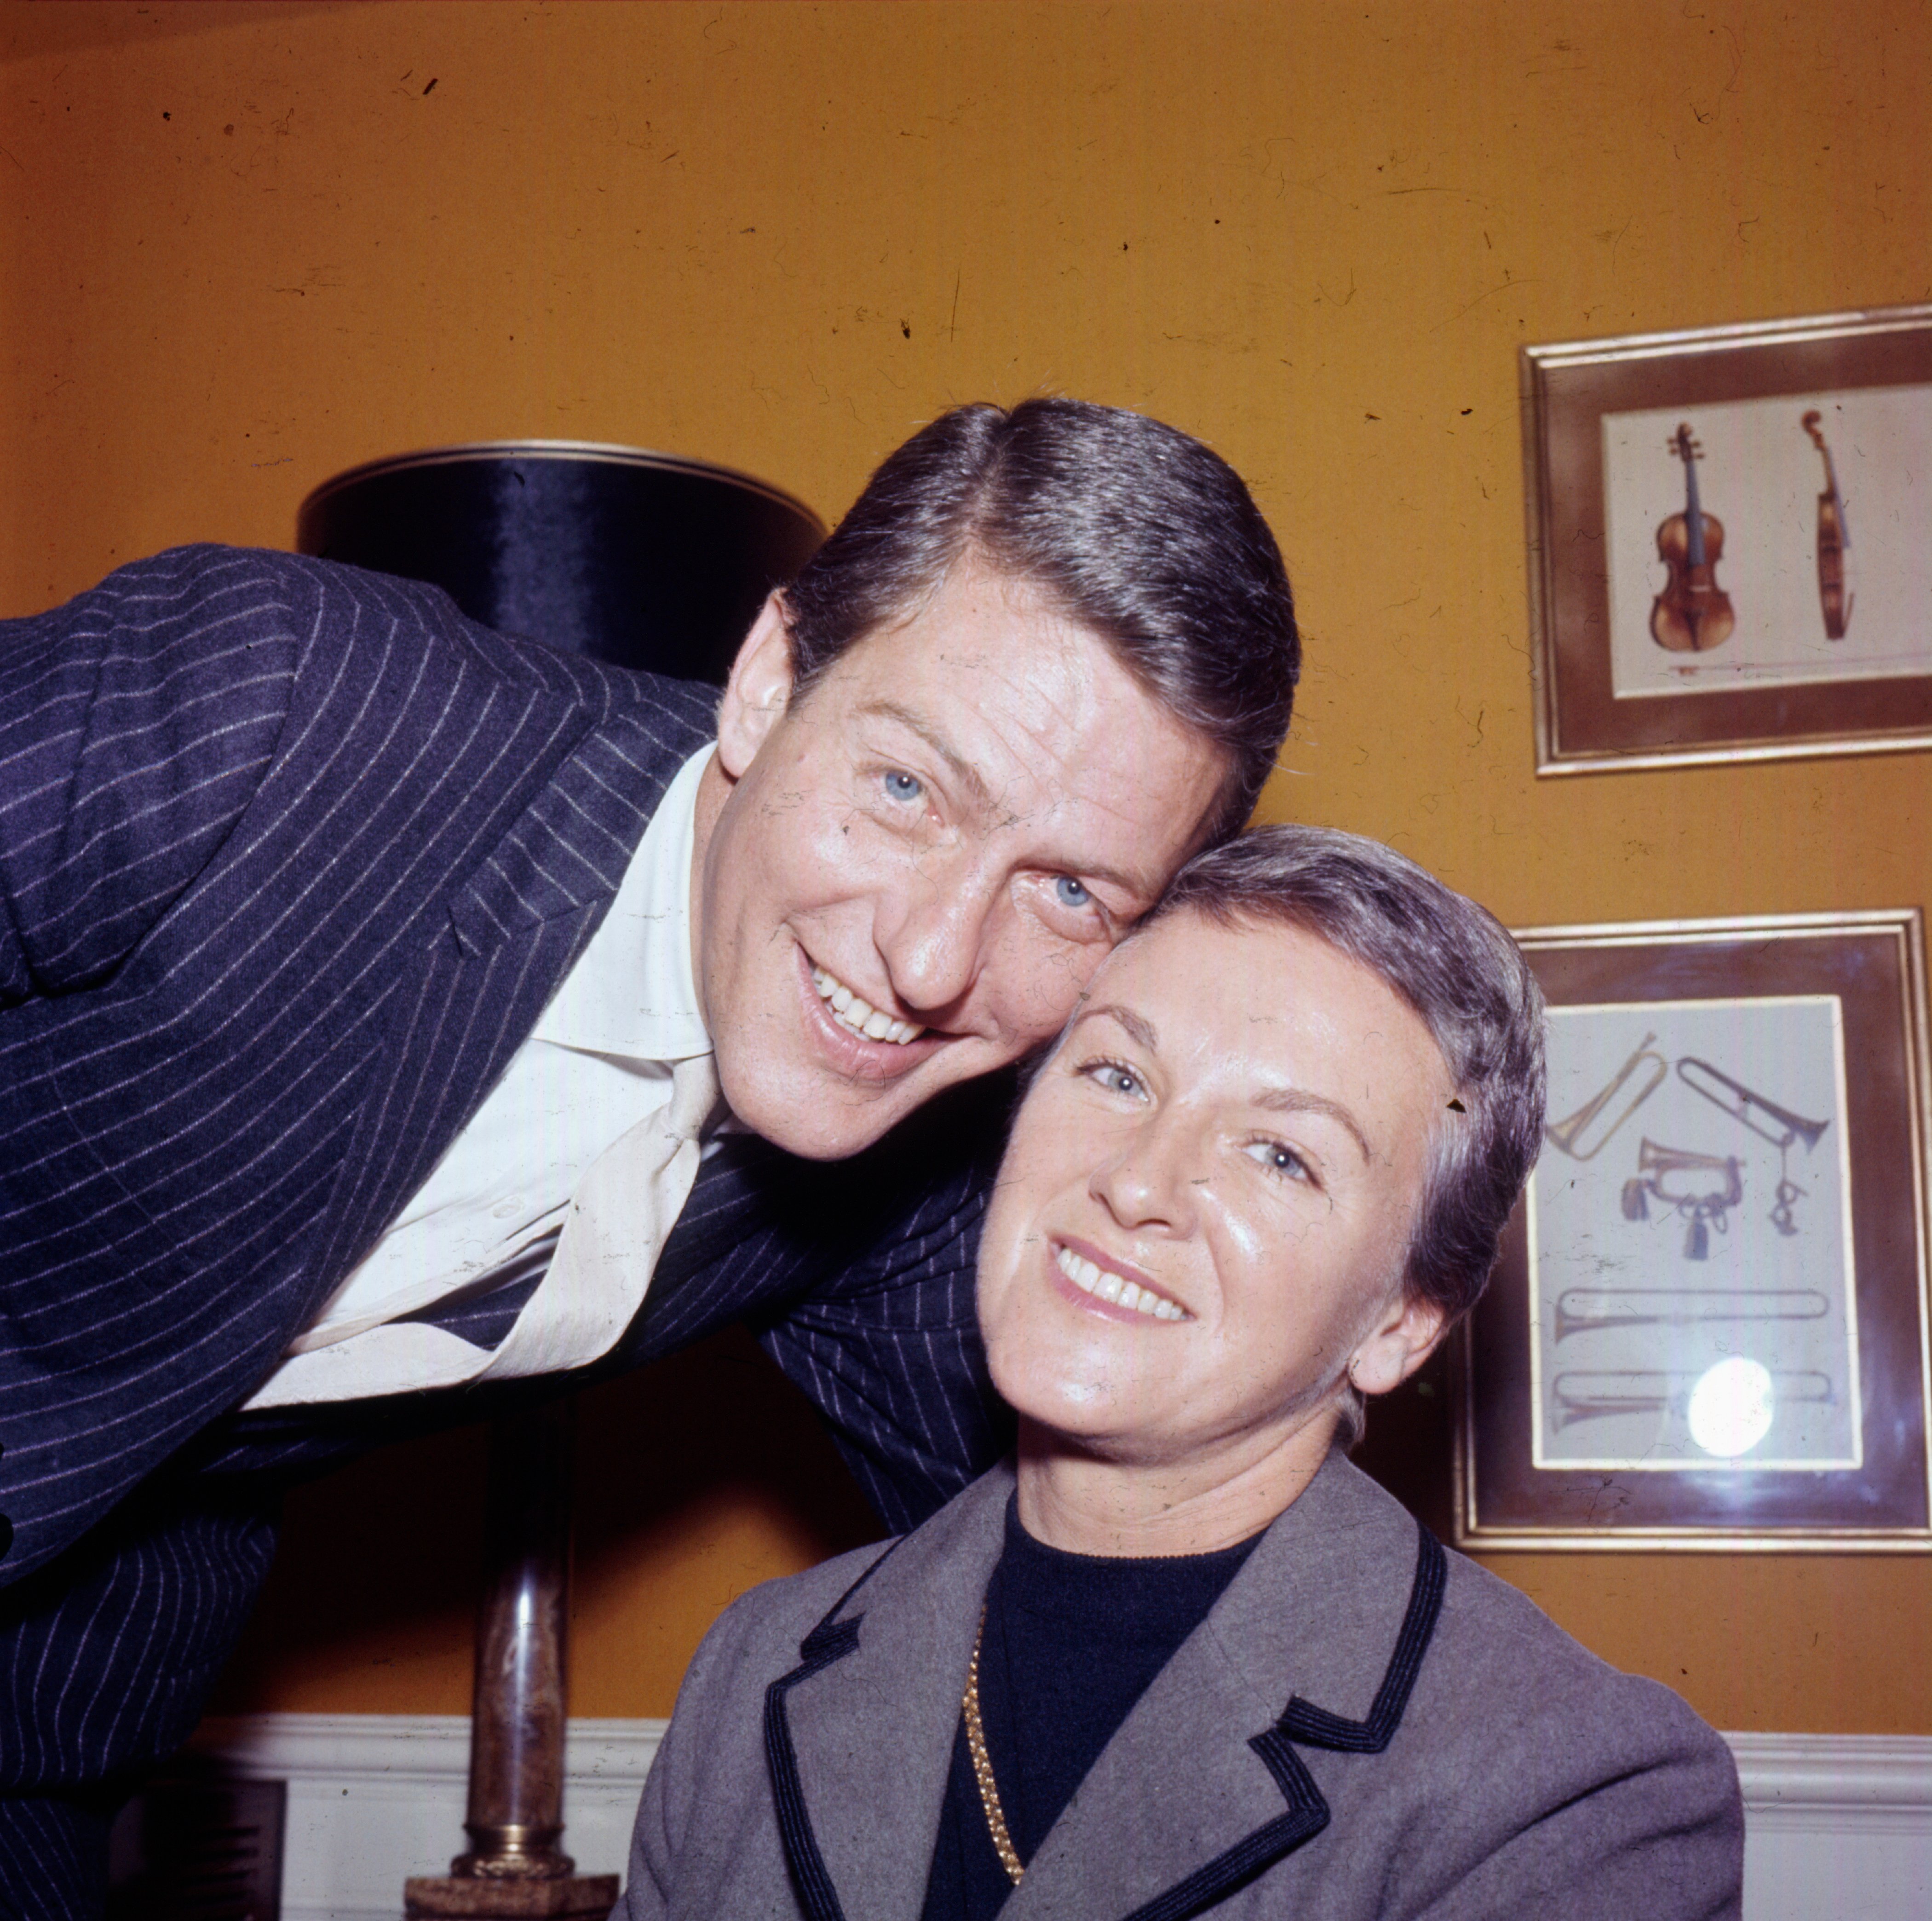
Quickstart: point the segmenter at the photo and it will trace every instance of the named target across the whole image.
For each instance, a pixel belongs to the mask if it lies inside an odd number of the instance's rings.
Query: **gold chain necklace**
[[[1022,1880],[1025,1870],[1014,1846],[1003,1813],[984,1734],[979,1700],[978,1673],[986,1613],[983,1606],[970,1658],[962,1705],[968,1745],[992,1845],[1011,1881],[1016,1886]]]

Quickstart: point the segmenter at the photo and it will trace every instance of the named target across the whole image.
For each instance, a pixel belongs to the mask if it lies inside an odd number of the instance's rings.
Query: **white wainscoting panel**
[[[191,1745],[248,1774],[286,1781],[288,1790],[284,1921],[399,1921],[403,1880],[410,1874],[446,1873],[449,1858],[463,1848],[469,1721],[458,1716],[266,1715],[205,1722]],[[1738,1760],[1748,1814],[1745,1921],[1924,1921],[1932,1914],[1932,1738],[1772,1734],[1727,1735]],[[584,1873],[622,1872],[637,1799],[665,1724],[652,1719],[576,1720],[569,1724],[566,1845]]]
[[[283,1921],[400,1921],[403,1882],[410,1875],[447,1874],[450,1859],[468,1845],[463,1828],[470,1731],[468,1717],[274,1714],[205,1721],[190,1745],[248,1774],[287,1781]],[[573,1719],[568,1733],[565,1847],[584,1874],[623,1872],[640,1789],[666,1724],[659,1719]]]
[[[1932,1913],[1932,1738],[1768,1733],[1726,1735],[1738,1764],[1747,1813],[1745,1921],[1922,1921]]]

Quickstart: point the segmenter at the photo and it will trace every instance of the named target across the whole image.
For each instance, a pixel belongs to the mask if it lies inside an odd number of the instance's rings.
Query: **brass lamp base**
[[[604,1921],[618,1898],[620,1878],[614,1874],[550,1879],[443,1876],[410,1877],[405,1883],[405,1913],[410,1921],[502,1921],[502,1917],[542,1917],[542,1921]]]

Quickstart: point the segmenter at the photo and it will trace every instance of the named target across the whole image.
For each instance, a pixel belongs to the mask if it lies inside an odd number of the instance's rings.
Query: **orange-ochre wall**
[[[1533,774],[1516,354],[1520,344],[1932,299],[1932,11],[1910,0],[1846,10],[1736,0],[1440,0],[1119,4],[399,4],[0,7],[0,613],[43,608],[128,557],[191,538],[288,545],[298,499],[322,477],[380,454],[465,439],[542,435],[632,442],[763,473],[836,515],[882,453],[949,403],[1054,390],[1145,409],[1208,439],[1250,479],[1290,559],[1310,662],[1292,743],[1264,809],[1387,837],[1516,924],[1920,904],[1932,893],[1922,755],[1537,781]],[[705,1622],[742,1586],[864,1536],[868,1523],[826,1445],[739,1338],[592,1395],[583,1416],[575,1712],[662,1714]],[[1610,1659],[1663,1677],[1728,1727],[1932,1733],[1932,1559],[1901,1556],[1495,1555],[1491,1563]],[[480,1452],[466,1433],[369,1460],[295,1499],[282,1565],[221,1700],[226,1707],[455,1712],[466,1706]],[[1438,1423],[1397,1475],[1443,1479]]]

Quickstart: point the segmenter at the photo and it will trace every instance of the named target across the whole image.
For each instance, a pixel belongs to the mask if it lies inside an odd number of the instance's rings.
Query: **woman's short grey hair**
[[[1416,1012],[1437,1043],[1457,1092],[1436,1126],[1431,1165],[1402,1276],[1406,1297],[1439,1306],[1448,1325],[1466,1313],[1480,1297],[1496,1263],[1502,1231],[1539,1152],[1546,1113],[1543,995],[1515,943],[1494,917],[1385,845],[1335,830],[1288,824],[1256,829],[1196,857],[1177,877],[1142,927],[1186,910],[1226,926],[1255,921],[1293,926],[1319,938],[1372,971]],[[1349,1444],[1360,1433],[1361,1404],[1352,1392],[1342,1423]]]

